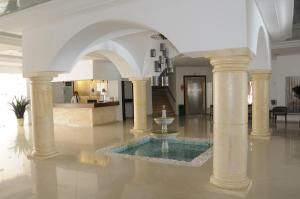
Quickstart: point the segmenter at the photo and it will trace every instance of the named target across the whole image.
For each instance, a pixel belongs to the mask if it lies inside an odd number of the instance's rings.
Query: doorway
[[[186,115],[206,114],[206,76],[184,76],[184,99],[185,111]]]
[[[133,104],[133,87],[132,82],[128,81],[122,81],[122,104],[123,120],[126,120],[128,118],[132,118],[134,117]]]

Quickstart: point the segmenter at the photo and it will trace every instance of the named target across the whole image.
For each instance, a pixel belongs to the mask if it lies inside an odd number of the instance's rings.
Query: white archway
[[[69,71],[76,63],[78,61],[84,56],[89,53],[96,51],[105,57],[114,64],[117,69],[123,78],[124,77],[132,77],[139,76],[141,75],[141,71],[137,64],[136,60],[128,49],[127,49],[117,42],[113,41],[109,41],[103,42],[86,48],[86,49],[79,54],[77,56],[75,60],[69,60],[72,61],[68,68],[64,68],[64,70],[68,70]]]
[[[268,34],[266,30],[262,27],[261,26],[258,33],[256,49],[256,53],[251,62],[249,66],[250,71],[251,70],[256,69],[270,69],[271,67],[271,53],[270,42]]]
[[[116,64],[120,64],[120,66],[116,65],[120,71],[121,75],[124,71],[137,75],[141,74],[138,68],[134,59],[128,50],[116,42],[110,40],[116,38],[144,31],[148,29],[143,26],[132,23],[121,21],[107,21],[94,24],[82,30],[75,35],[61,48],[52,61],[49,67],[50,70],[59,71],[69,71],[74,64],[83,56],[89,52],[93,51],[98,50],[102,51],[102,54],[108,58]]]

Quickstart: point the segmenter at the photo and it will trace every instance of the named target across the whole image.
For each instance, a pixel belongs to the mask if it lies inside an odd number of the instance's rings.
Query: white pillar
[[[269,83],[271,75],[271,70],[254,70],[250,72],[252,81],[253,94],[252,115],[252,129],[251,136],[259,138],[270,138],[271,133],[269,127]]]
[[[233,56],[215,57],[211,58],[211,63],[213,66],[213,88],[214,114],[213,139],[214,143],[213,168],[213,174],[210,179],[211,183],[219,187],[227,189],[240,189],[247,188],[250,183],[250,181],[247,176],[247,161],[248,139],[248,108],[247,104],[248,84],[248,80],[247,67],[250,60],[249,55],[243,56]]]
[[[26,81],[26,85],[27,97],[30,101],[31,98],[30,87],[31,83],[30,85],[30,80],[28,79]],[[29,106],[27,107],[28,119],[28,125],[31,125],[32,124],[32,120],[31,115],[32,117],[31,110],[31,106]]]
[[[53,110],[52,85],[51,81],[53,76],[40,75],[42,76],[30,77],[31,83],[31,104],[32,120],[33,142],[33,151],[30,157],[38,159],[47,159],[55,156],[58,154],[55,148],[54,132],[53,117]]]
[[[134,112],[134,126],[131,132],[135,134],[142,134],[146,133],[150,131],[148,128],[147,121],[147,83],[149,79],[150,78],[130,78],[130,80],[133,84],[133,92]]]

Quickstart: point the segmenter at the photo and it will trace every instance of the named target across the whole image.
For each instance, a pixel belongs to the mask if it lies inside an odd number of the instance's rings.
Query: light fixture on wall
[[[150,57],[157,57],[157,60],[154,61],[154,71],[161,74],[158,76],[153,76],[151,82],[153,87],[154,86],[169,86],[169,79],[168,75],[174,72],[174,68],[172,60],[169,57],[169,48],[167,48],[167,44],[163,42],[161,42],[159,46],[159,50],[153,49],[150,50]],[[159,33],[151,36],[152,39],[159,40],[167,40],[167,38],[163,35]]]

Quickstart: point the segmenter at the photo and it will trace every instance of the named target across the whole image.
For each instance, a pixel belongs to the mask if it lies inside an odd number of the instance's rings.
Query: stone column
[[[251,134],[253,137],[264,138],[269,138],[271,134],[270,132],[269,125],[269,83],[271,75],[271,70],[254,70],[250,72],[252,81],[253,94],[252,115],[252,130]]]
[[[134,126],[131,132],[135,134],[142,134],[146,133],[150,131],[148,128],[147,121],[147,83],[149,79],[150,78],[130,78],[130,80],[133,84],[133,92],[134,112]]]
[[[213,174],[210,179],[211,183],[219,187],[227,189],[240,189],[247,188],[250,183],[250,181],[247,176],[247,163],[248,141],[248,109],[247,105],[248,81],[247,67],[250,60],[249,55],[243,56],[235,56],[213,57],[211,59],[211,63],[213,66],[213,88],[214,114],[213,139],[214,143],[213,168]]]
[[[54,131],[53,118],[52,85],[51,83],[53,76],[40,75],[42,76],[30,77],[31,83],[31,104],[32,120],[33,142],[33,151],[30,157],[38,159],[47,159],[55,156],[58,154],[55,148]]]

